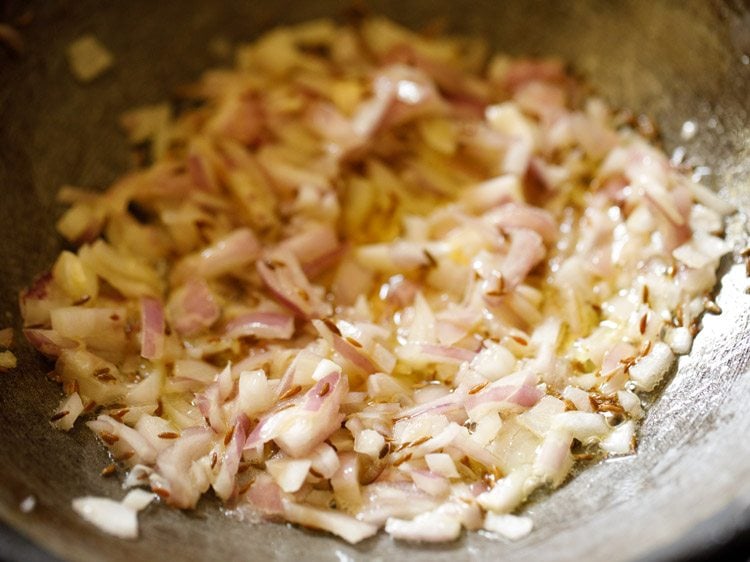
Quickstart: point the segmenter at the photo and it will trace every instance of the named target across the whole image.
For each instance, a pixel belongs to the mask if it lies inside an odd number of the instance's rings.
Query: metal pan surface
[[[50,366],[23,343],[17,343],[18,370],[0,376],[0,527],[0,556],[28,560],[402,560],[416,562],[442,560],[670,560],[706,556],[750,528],[750,337],[750,298],[744,265],[729,257],[717,299],[724,313],[704,318],[704,329],[664,390],[656,396],[641,430],[638,455],[584,469],[553,495],[536,498],[525,510],[535,519],[536,531],[517,543],[502,543],[472,533],[454,544],[437,547],[412,546],[379,537],[353,547],[331,537],[277,524],[250,525],[222,516],[215,501],[205,499],[194,512],[182,512],[157,506],[141,517],[141,539],[123,542],[105,535],[78,517],[70,508],[71,498],[86,494],[121,496],[117,480],[100,478],[98,469],[107,463],[105,452],[83,426],[67,434],[55,431],[45,421],[61,396],[57,385],[44,377]],[[53,225],[62,210],[53,199],[60,184],[104,187],[128,168],[128,152],[117,126],[117,115],[127,108],[164,99],[177,86],[198,76],[202,69],[225,62],[209,55],[208,44],[218,36],[233,42],[250,39],[274,25],[339,13],[347,6],[334,0],[182,2],[52,0],[0,3],[0,20],[9,21],[31,9],[34,19],[23,30],[27,49],[20,59],[0,51],[0,325],[20,326],[16,302],[18,291],[53,261],[62,246]],[[750,203],[750,6],[745,1],[532,1],[474,2],[381,0],[370,4],[377,11],[416,28],[436,16],[445,17],[453,30],[487,36],[495,48],[513,53],[556,54],[572,62],[610,102],[649,113],[660,124],[668,151],[682,145],[696,161],[711,169],[706,181],[740,209],[728,230],[738,250],[747,245],[746,216]],[[116,56],[115,68],[88,86],[80,86],[68,71],[63,50],[83,33],[94,33]],[[689,143],[679,137],[683,122],[694,121],[698,132]],[[23,514],[18,504],[30,494],[38,498],[35,510]]]

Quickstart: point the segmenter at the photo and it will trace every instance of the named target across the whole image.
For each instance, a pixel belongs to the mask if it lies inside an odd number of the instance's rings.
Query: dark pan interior
[[[518,543],[495,542],[475,534],[441,548],[410,546],[380,536],[354,548],[330,537],[274,524],[251,525],[223,517],[214,500],[205,500],[195,512],[181,512],[154,505],[141,515],[141,539],[123,542],[103,534],[72,513],[70,499],[85,494],[123,496],[118,480],[99,477],[99,470],[108,463],[104,451],[82,426],[67,434],[55,431],[45,421],[60,398],[60,389],[43,375],[51,368],[17,338],[18,370],[0,376],[0,520],[59,558],[74,560],[394,560],[584,560],[682,559],[708,552],[750,526],[750,380],[748,376],[750,305],[744,265],[728,258],[718,302],[725,312],[705,318],[705,328],[664,392],[656,398],[641,431],[638,455],[600,464],[582,472],[551,497],[540,497],[525,509],[535,519],[536,531]],[[49,0],[36,2],[0,2],[0,20],[10,21],[31,9],[34,20],[22,29],[28,46],[24,58],[0,52],[0,323],[19,328],[16,293],[51,262],[62,246],[52,224],[61,211],[53,197],[63,183],[102,188],[130,166],[128,152],[115,122],[118,114],[129,107],[163,100],[175,87],[198,76],[202,68],[227,62],[208,53],[211,39],[247,40],[275,24],[340,13],[349,3],[298,0],[201,2]],[[750,6],[747,2],[689,1],[479,1],[475,2],[386,0],[370,2],[374,9],[417,28],[437,16],[446,18],[452,29],[488,36],[497,48],[514,53],[557,54],[573,62],[610,101],[649,113],[659,123],[668,149],[683,145],[695,162],[709,167],[708,183],[741,209],[728,228],[737,250],[746,246],[746,211],[750,202]],[[90,85],[79,86],[68,71],[63,48],[88,31],[95,34],[116,55],[116,67]],[[680,140],[680,126],[688,119],[698,124],[698,134],[690,143]],[[31,493],[38,499],[35,511],[22,514],[18,503]]]

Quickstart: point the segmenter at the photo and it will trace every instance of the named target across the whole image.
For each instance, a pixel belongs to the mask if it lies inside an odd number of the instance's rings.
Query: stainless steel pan
[[[20,341],[16,349],[21,364],[15,372],[0,375],[0,517],[6,524],[0,535],[0,557],[83,560],[404,560],[665,560],[707,555],[734,538],[739,547],[750,525],[750,378],[748,374],[750,305],[744,267],[727,258],[723,284],[717,300],[725,312],[705,318],[705,328],[664,392],[656,397],[641,431],[638,455],[585,469],[551,497],[539,496],[527,508],[538,528],[521,542],[506,545],[473,534],[450,546],[415,547],[379,537],[354,548],[330,537],[274,524],[249,525],[222,516],[215,501],[207,499],[192,513],[154,506],[141,516],[142,538],[131,543],[104,535],[72,513],[70,499],[83,494],[122,495],[117,480],[99,477],[99,469],[107,463],[104,451],[82,426],[67,434],[52,430],[46,421],[61,392],[44,374],[51,368]],[[233,41],[251,38],[272,25],[340,12],[346,6],[333,0],[200,2],[49,0],[0,3],[0,18],[10,22],[30,9],[34,20],[23,29],[28,51],[21,59],[0,52],[0,325],[19,326],[16,292],[49,264],[62,246],[52,227],[61,210],[53,201],[61,183],[104,187],[128,166],[128,153],[116,125],[116,115],[128,107],[161,100],[180,84],[197,77],[201,69],[221,62],[208,53],[207,44],[219,35]],[[750,4],[742,1],[491,1],[475,2],[384,0],[371,3],[373,8],[417,28],[436,16],[445,17],[453,29],[488,36],[496,47],[514,53],[557,54],[573,62],[610,101],[648,112],[660,124],[668,150],[682,144],[695,160],[711,169],[707,181],[741,209],[729,228],[738,249],[746,244],[745,213],[750,207]],[[116,54],[116,66],[88,87],[77,84],[67,69],[63,50],[72,40],[90,31]],[[697,124],[697,135],[688,143],[679,138],[682,125],[687,119]],[[32,494],[38,505],[31,513],[20,512],[19,501]],[[43,550],[17,542],[18,532]]]

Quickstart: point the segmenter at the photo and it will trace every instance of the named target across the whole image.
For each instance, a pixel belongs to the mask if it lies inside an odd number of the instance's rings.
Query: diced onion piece
[[[72,503],[73,509],[83,518],[105,532],[120,538],[135,539],[138,535],[137,510],[121,503],[108,498],[87,496],[74,499]]]
[[[496,514],[491,512],[486,515],[484,525],[484,529],[491,532],[496,533],[510,540],[518,540],[528,535],[533,530],[533,522],[531,518],[507,514]]]
[[[674,354],[668,345],[662,342],[657,342],[652,348],[648,355],[641,358],[630,368],[629,373],[631,380],[641,389],[645,391],[652,391],[667,373],[674,363]]]
[[[86,35],[81,37],[69,45],[67,49],[68,61],[72,72],[76,78],[82,82],[88,82],[94,79],[111,67],[114,61],[112,54],[105,48],[97,38],[92,35]]]
[[[526,412],[518,416],[518,421],[525,427],[542,438],[552,426],[558,414],[562,414],[565,410],[565,405],[562,401],[551,396],[544,396],[536,405]]]
[[[298,491],[304,482],[311,466],[311,460],[280,459],[275,460],[270,460],[266,462],[266,468],[271,475],[284,492],[292,493]]]
[[[141,356],[147,359],[153,360],[161,358],[164,352],[164,341],[165,321],[164,310],[162,304],[159,300],[149,297],[143,297],[141,300],[141,320],[142,324],[141,337]]]
[[[81,398],[77,392],[74,392],[67,397],[63,399],[53,416],[52,424],[59,429],[66,431],[71,429],[79,415],[83,412],[84,408]]]
[[[477,498],[477,502],[485,509],[497,513],[507,513],[513,510],[525,499],[527,492],[525,485],[528,476],[525,470],[521,469],[511,471],[511,473],[497,481],[490,491],[482,493]]]
[[[557,430],[553,429],[548,432],[537,451],[533,466],[533,473],[546,481],[551,482],[553,486],[559,485],[568,473],[572,465],[572,456],[570,452],[572,437],[567,431]]]
[[[356,434],[354,445],[354,451],[367,455],[373,458],[378,458],[379,455],[385,444],[385,439],[381,434],[373,430],[366,429]]]
[[[5,348],[7,349],[11,347],[13,343],[13,329],[9,327],[0,329],[0,348]]]
[[[449,493],[451,489],[450,482],[445,478],[427,471],[412,470],[409,474],[417,487],[421,490],[432,496],[439,497],[446,497]]]
[[[585,443],[595,438],[600,438],[608,433],[609,428],[604,418],[601,414],[575,411],[569,411],[554,415],[551,426],[553,429],[562,431],[568,433],[580,441]]]
[[[156,499],[156,495],[150,492],[146,492],[145,490],[135,489],[129,492],[122,501],[122,504],[131,509],[138,511],[145,509],[150,503]]]
[[[284,498],[283,503],[284,515],[288,521],[310,527],[327,531],[340,537],[350,543],[356,543],[376,534],[378,530],[377,526],[362,522],[352,517],[336,511],[321,509],[294,503]]]
[[[251,416],[264,411],[272,405],[274,397],[273,393],[270,388],[265,373],[261,370],[254,371],[244,371],[240,373],[238,387],[238,404],[241,409],[246,415]]]
[[[4,351],[0,351],[0,372],[8,371],[16,368],[17,364],[17,359],[15,355],[10,351],[6,350]]]
[[[672,329],[668,332],[666,339],[668,344],[674,353],[680,355],[689,353],[692,346],[693,338],[688,328],[680,326]]]
[[[428,512],[419,515],[411,520],[407,520],[395,518],[390,518],[386,521],[385,530],[388,534],[397,539],[416,542],[443,542],[457,539],[461,531],[461,525],[458,520],[442,513],[436,512]]]
[[[628,420],[615,428],[606,439],[603,440],[600,445],[602,449],[612,454],[628,454],[634,452],[635,438],[635,424],[632,420]]]
[[[75,302],[95,299],[98,295],[99,286],[97,277],[83,264],[76,254],[68,251],[63,251],[58,258],[53,268],[53,276],[55,280],[71,299]]]
[[[310,455],[311,465],[311,469],[321,477],[326,479],[331,478],[337,473],[341,465],[340,461],[335,449],[330,445],[325,442],[319,445]]]
[[[434,453],[425,455],[425,460],[430,470],[436,474],[438,474],[447,478],[459,478],[460,476],[450,455],[443,453]]]

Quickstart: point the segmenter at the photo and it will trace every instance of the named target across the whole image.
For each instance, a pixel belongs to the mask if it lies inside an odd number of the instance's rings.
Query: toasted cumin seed
[[[63,410],[56,413],[50,417],[50,421],[53,422],[58,421],[66,416],[70,413],[68,410]]]
[[[162,439],[175,439],[179,438],[179,434],[175,432],[163,432],[158,434],[158,437]]]
[[[619,363],[626,366],[629,366],[635,363],[635,359],[637,359],[633,356],[628,356],[630,357],[626,357],[619,360]]]
[[[277,413],[284,410],[285,410],[295,406],[294,405],[293,403],[287,403],[275,409],[274,412]]]
[[[639,326],[639,330],[642,336],[645,333],[647,327],[648,319],[648,312],[645,312],[641,318]]]
[[[599,410],[603,412],[610,412],[620,414],[624,414],[624,408],[619,405],[609,403],[599,404]]]
[[[161,498],[164,499],[168,499],[170,496],[170,492],[167,490],[158,486],[152,486],[152,491],[156,494]]]
[[[345,339],[351,344],[355,347],[360,348],[364,347],[362,345],[362,344],[355,339],[351,337],[346,337]]]
[[[642,292],[641,299],[644,304],[648,304],[649,303],[649,299],[650,293],[649,286],[644,284],[642,290]]]
[[[279,396],[279,400],[284,400],[290,398],[294,396],[300,392],[302,388],[300,385],[294,385],[288,389],[283,393]]]
[[[129,459],[134,456],[135,452],[133,451],[128,451],[117,457],[114,459],[118,462],[120,462],[125,461]]]
[[[227,433],[224,438],[224,446],[228,445],[232,438],[234,434],[236,425],[235,427],[234,425]]]
[[[565,407],[565,411],[570,411],[577,410],[577,406],[570,400],[569,399],[565,399],[563,400]]]
[[[119,437],[116,435],[110,432],[106,431],[102,431],[99,435],[101,439],[107,443],[107,444],[112,445],[118,441],[119,441]]]
[[[484,382],[476,385],[469,390],[468,392],[469,396],[477,393],[484,389],[488,384],[488,382]]]
[[[595,454],[591,453],[582,453],[578,454],[574,454],[573,457],[576,460],[593,460],[596,456]]]
[[[395,452],[399,452],[411,446],[411,442],[409,442],[407,441],[398,446],[394,451]]]
[[[118,421],[121,421],[124,417],[130,411],[127,407],[116,412],[110,414],[110,416]]]
[[[238,490],[238,495],[244,495],[250,488],[254,483],[255,479],[253,478],[248,482],[240,488]]]
[[[79,388],[77,379],[72,381],[67,381],[63,383],[63,390],[67,396],[74,392],[78,392]]]
[[[524,346],[528,345],[528,341],[524,338],[520,336],[516,335],[512,335],[511,337],[514,341],[523,346]]]
[[[102,469],[100,473],[102,477],[107,477],[112,475],[116,472],[117,468],[116,464],[112,463]]]
[[[341,332],[335,323],[329,319],[324,319],[323,321],[326,326],[330,331],[339,336],[343,336]]]
[[[382,459],[386,457],[390,451],[390,447],[391,449],[390,443],[386,442],[382,448],[381,449],[378,455],[378,459]]]
[[[650,351],[652,347],[653,342],[650,340],[646,340],[643,345],[640,351],[640,355],[643,356],[647,355]]]
[[[330,384],[327,382],[325,382],[322,387],[318,392],[317,394],[320,398],[324,396],[329,392],[330,388]]]
[[[218,456],[216,451],[213,451],[211,455],[210,467],[212,470],[215,466],[218,460]]]
[[[722,313],[722,309],[720,307],[715,301],[709,299],[705,299],[704,305],[706,312],[717,315]]]
[[[412,457],[412,453],[407,453],[407,454],[403,456],[391,464],[395,467],[399,466],[405,462],[409,461]]]

